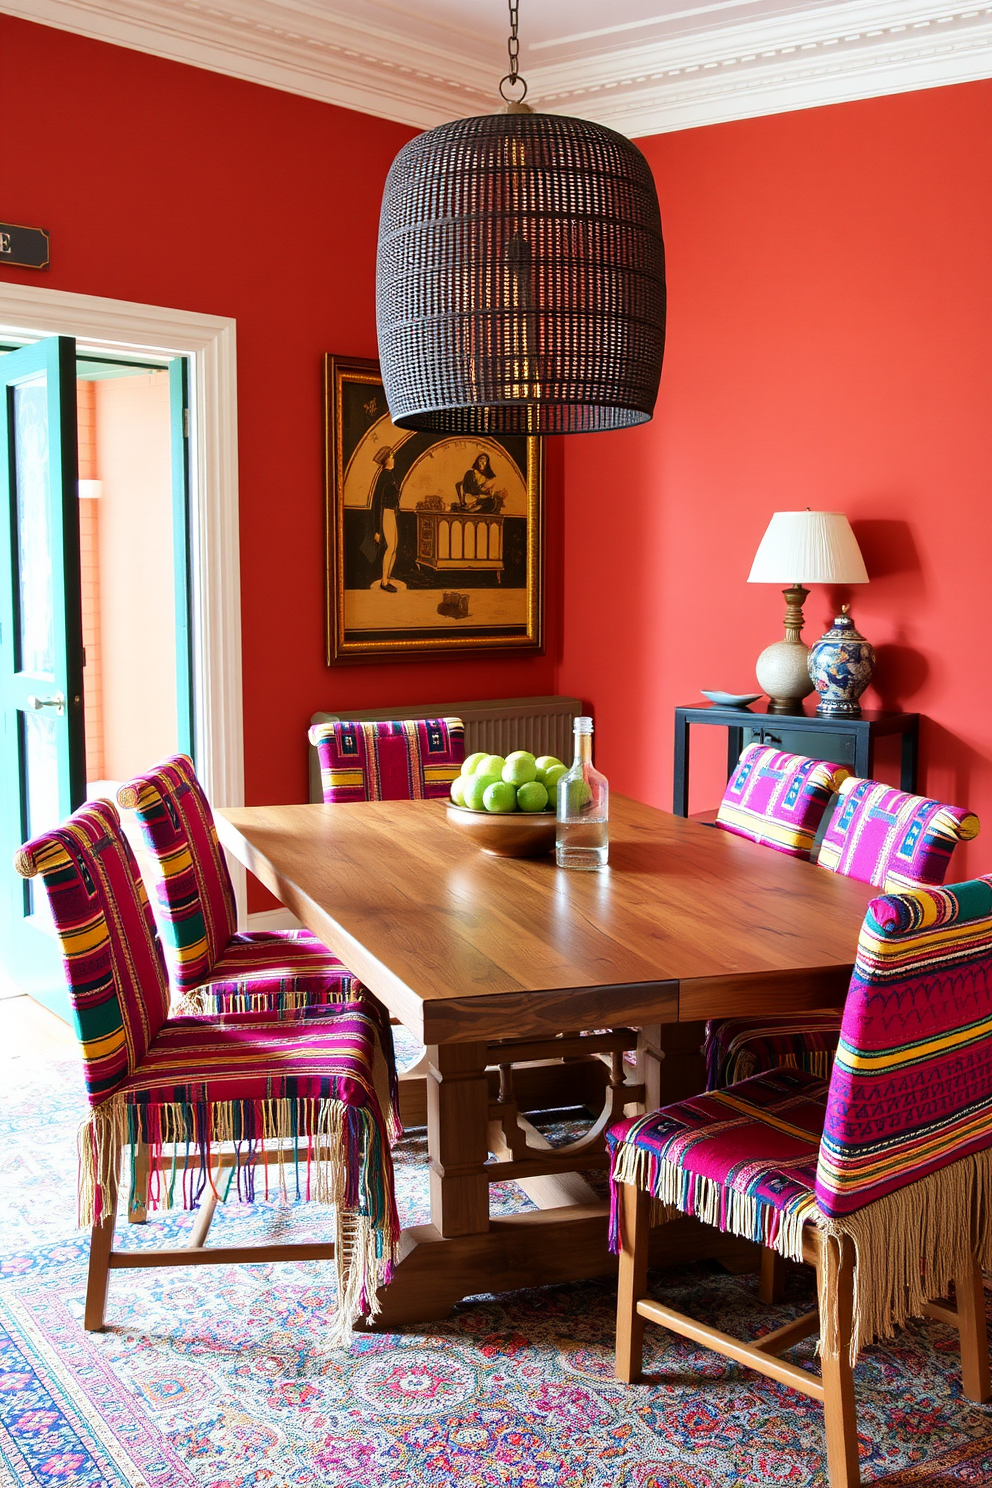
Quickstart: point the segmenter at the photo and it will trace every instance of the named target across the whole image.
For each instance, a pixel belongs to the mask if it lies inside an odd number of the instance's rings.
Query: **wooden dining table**
[[[678,1042],[679,1027],[711,1017],[778,1014],[843,1005],[865,907],[878,890],[697,822],[615,795],[611,799],[609,866],[593,873],[559,869],[552,856],[504,859],[484,853],[448,821],[444,801],[415,801],[232,808],[217,813],[220,840],[306,927],[313,931],[425,1046],[431,1223],[404,1230],[394,1279],[383,1293],[380,1327],[444,1317],[461,1297],[592,1277],[611,1268],[606,1241],[607,1205],[579,1174],[607,1164],[601,1139],[588,1141],[578,1156],[550,1146],[518,1111],[512,1089],[513,1066],[580,1061],[583,1030],[614,1030],[607,1093],[613,1115],[687,1093],[666,1088],[666,1040]],[[686,1218],[656,1230],[654,1260],[678,1261],[741,1247]],[[490,1215],[490,1183],[518,1181],[539,1206],[525,1213]],[[637,1038],[637,1069],[623,1064],[622,1050]]]

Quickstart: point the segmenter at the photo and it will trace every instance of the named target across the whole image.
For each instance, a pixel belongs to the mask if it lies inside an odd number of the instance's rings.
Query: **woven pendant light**
[[[399,152],[388,174],[381,211],[377,268],[377,312],[380,365],[392,422],[399,427],[450,433],[572,433],[628,427],[650,420],[658,392],[665,338],[664,252],[656,188],[647,162],[636,146],[622,135],[590,121],[532,112],[520,98],[503,112],[443,124],[414,138]],[[510,72],[499,87],[526,87],[516,68],[516,0],[511,0]]]

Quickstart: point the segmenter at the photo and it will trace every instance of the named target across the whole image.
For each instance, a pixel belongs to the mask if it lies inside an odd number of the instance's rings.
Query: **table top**
[[[543,1035],[568,1029],[661,1022],[840,1005],[846,990],[864,909],[878,890],[718,830],[615,795],[611,797],[609,868],[588,873],[556,868],[553,856],[511,860],[485,854],[446,821],[444,801],[230,808],[217,814],[221,841],[426,1043]]]

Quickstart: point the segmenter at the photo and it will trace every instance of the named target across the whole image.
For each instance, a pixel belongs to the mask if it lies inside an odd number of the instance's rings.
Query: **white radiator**
[[[574,718],[582,712],[582,701],[574,697],[545,696],[462,702],[353,711],[346,713],[317,712],[312,716],[311,723],[339,720],[373,721],[457,716],[465,723],[465,755],[480,751],[504,755],[514,749],[527,749],[536,755],[551,754],[570,764],[572,759]],[[319,803],[322,799],[317,751],[311,746],[309,750],[310,801]]]

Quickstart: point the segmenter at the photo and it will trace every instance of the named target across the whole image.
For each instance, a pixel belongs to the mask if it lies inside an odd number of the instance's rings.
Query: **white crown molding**
[[[606,38],[600,55],[526,68],[531,98],[540,108],[594,119],[635,137],[729,120],[992,77],[992,8],[926,0],[841,0],[814,8],[714,25],[637,44],[619,44]],[[472,55],[355,19],[314,0],[95,0],[0,0],[2,12],[421,128],[492,109],[500,57],[489,67]]]
[[[731,120],[992,77],[992,8],[918,0],[846,0],[840,4],[727,25],[613,52],[604,57],[531,70],[532,90],[548,110],[590,117],[632,136],[644,136]]]
[[[493,110],[495,74],[473,58],[376,27],[357,23],[345,13],[278,0],[221,0],[220,4],[187,0],[0,0],[1,12],[417,127],[426,128],[445,120]]]

